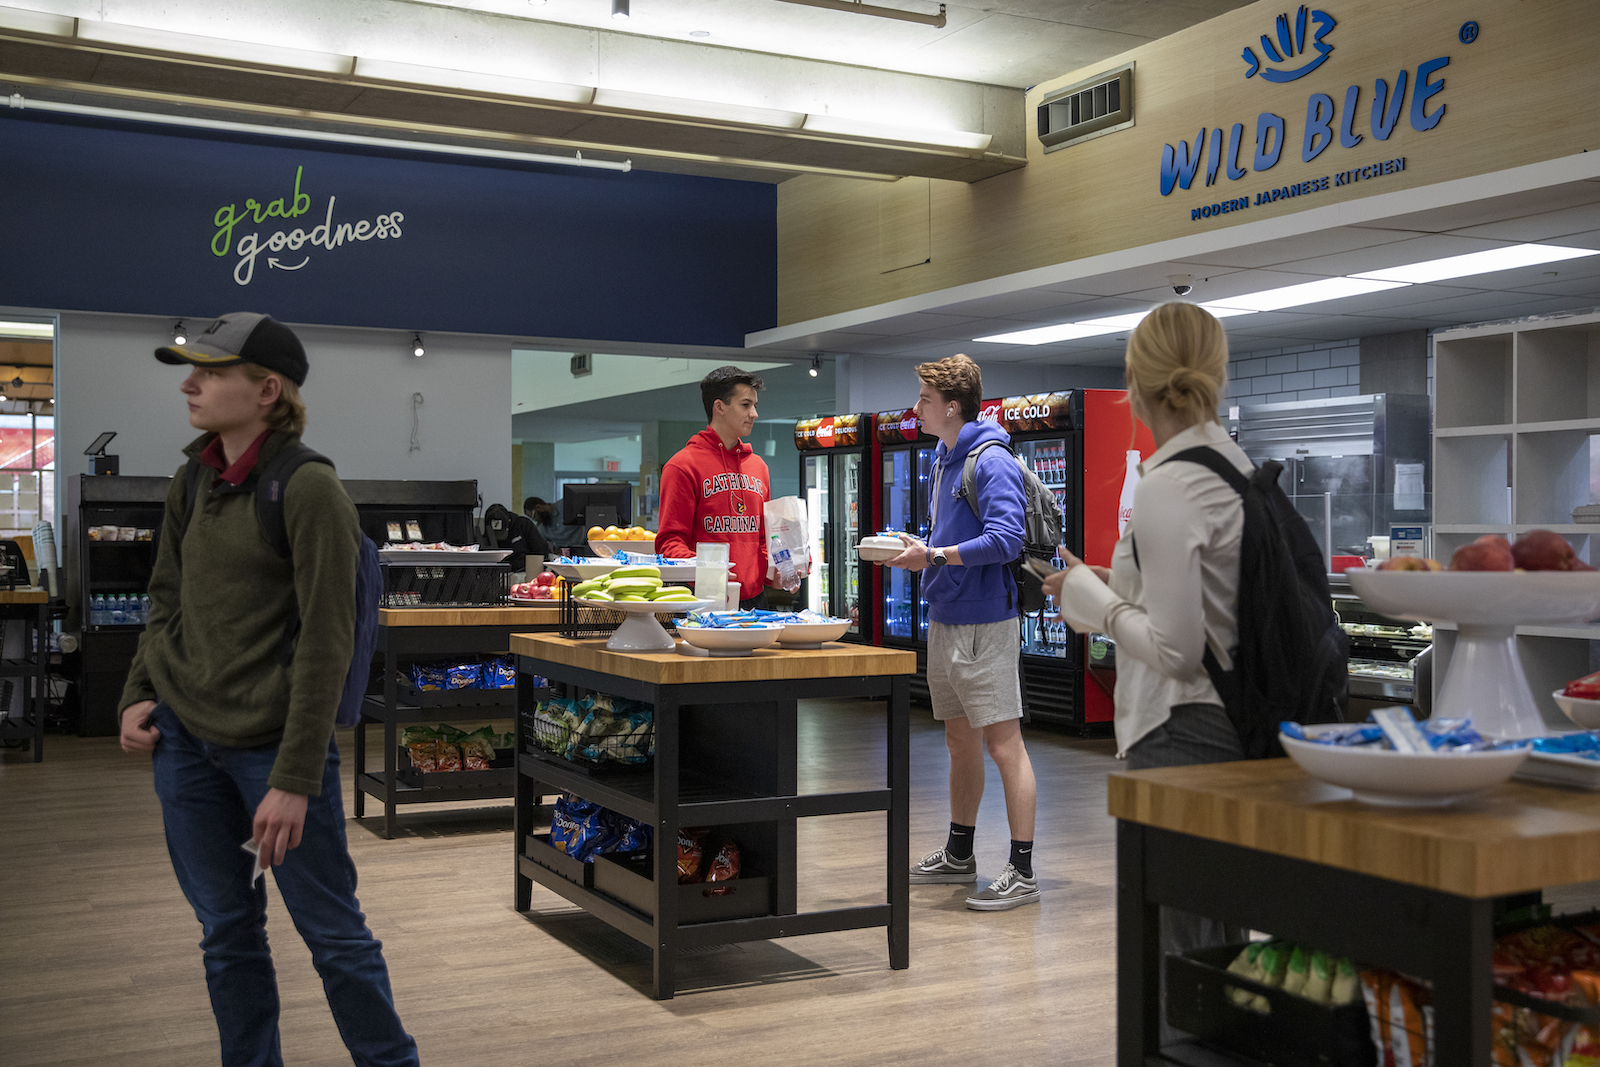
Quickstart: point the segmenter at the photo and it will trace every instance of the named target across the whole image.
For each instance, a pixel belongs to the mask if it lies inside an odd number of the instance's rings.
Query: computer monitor
[[[625,524],[631,522],[632,484],[625,482],[610,482],[606,483],[568,484],[563,489],[563,522],[569,525],[600,526]]]

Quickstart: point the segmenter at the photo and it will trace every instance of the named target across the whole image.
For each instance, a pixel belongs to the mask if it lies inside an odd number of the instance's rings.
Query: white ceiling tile
[[[1395,229],[1418,230],[1431,233],[1453,232],[1466,228],[1475,228],[1494,222],[1527,218],[1579,205],[1600,202],[1600,183],[1580,181],[1462,204],[1451,205],[1359,225],[1359,229]]]
[[[1517,242],[1545,242],[1557,244],[1577,244],[1565,238],[1578,234],[1591,234],[1600,227],[1600,203],[1590,203],[1509,220],[1468,227],[1454,231],[1458,236],[1483,238]]]
[[[1421,232],[1381,231],[1344,227],[1190,257],[1188,262],[1202,266],[1208,265],[1237,269],[1262,268],[1365,248],[1373,248],[1423,235]]]

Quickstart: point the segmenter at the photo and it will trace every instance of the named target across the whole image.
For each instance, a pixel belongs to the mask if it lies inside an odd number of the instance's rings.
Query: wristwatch
[[[943,549],[939,549],[930,553],[929,562],[932,567],[936,568],[945,566],[948,562],[945,553]]]

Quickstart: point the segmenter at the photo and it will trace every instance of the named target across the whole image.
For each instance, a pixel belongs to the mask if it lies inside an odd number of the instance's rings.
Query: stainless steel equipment
[[[1364,396],[1274,404],[1240,406],[1238,443],[1255,463],[1276,458],[1285,468],[1280,483],[1308,524],[1325,554],[1367,555],[1369,536],[1388,536],[1391,524],[1416,525],[1431,522],[1430,408],[1427,396],[1377,394]]]

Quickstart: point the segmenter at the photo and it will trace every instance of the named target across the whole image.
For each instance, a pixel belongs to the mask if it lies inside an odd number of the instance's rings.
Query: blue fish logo
[[[1276,43],[1263,33],[1259,39],[1262,50],[1272,63],[1284,63],[1306,54],[1308,23],[1314,30],[1309,44],[1318,54],[1312,59],[1296,68],[1288,70],[1265,68],[1252,47],[1247,46],[1240,57],[1248,64],[1247,79],[1259,73],[1265,80],[1276,83],[1293,81],[1310,73],[1324,62],[1334,47],[1322,40],[1337,24],[1332,16],[1321,10],[1310,10],[1302,4],[1298,10],[1292,28],[1288,14],[1281,14],[1275,19]]]

